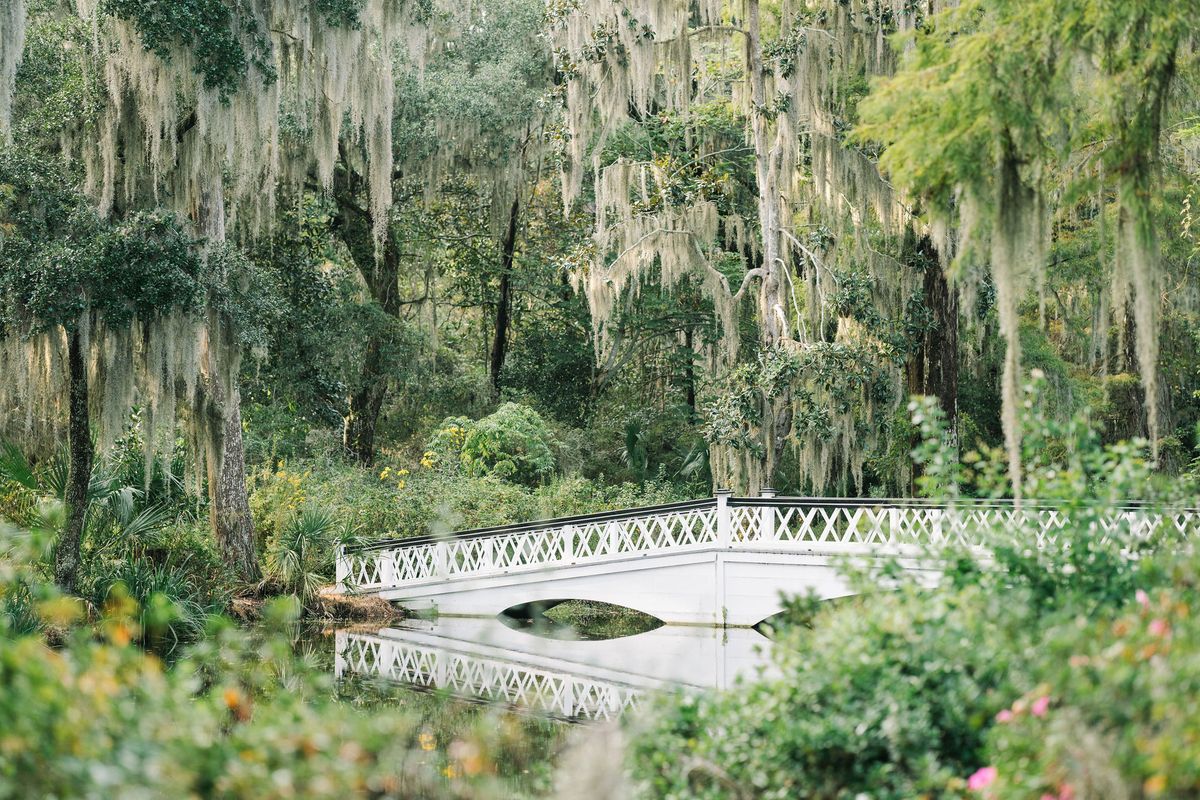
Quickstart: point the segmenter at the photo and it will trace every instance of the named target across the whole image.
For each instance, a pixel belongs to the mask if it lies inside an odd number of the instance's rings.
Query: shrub
[[[282,465],[279,470],[258,472],[253,478],[250,502],[257,527],[268,549],[297,513],[310,509],[329,513],[338,528],[354,529],[364,539],[393,538],[529,521],[536,519],[671,502],[696,496],[688,487],[661,480],[613,485],[577,476],[557,478],[535,487],[517,484],[492,475],[470,475],[414,466],[404,467],[397,462],[383,463],[373,473],[336,459],[318,459]]]
[[[332,583],[336,548],[345,535],[339,529],[332,513],[326,510],[307,509],[296,514],[268,545],[265,560],[264,578],[266,584],[277,590],[295,595],[303,602],[309,602],[321,586]]]
[[[490,709],[476,709],[472,719],[451,735],[430,725],[418,713],[389,704],[359,709],[335,699],[331,676],[293,656],[290,641],[282,637],[255,638],[220,620],[209,624],[207,637],[170,668],[133,644],[145,615],[130,599],[113,597],[94,629],[78,628],[59,649],[49,649],[43,639],[20,629],[8,615],[0,615],[0,715],[5,722],[0,761],[0,799],[34,797],[80,798],[115,797],[332,798],[362,797],[509,798],[524,795],[513,786],[528,783],[534,764],[552,749],[557,732],[551,726],[523,723]],[[0,529],[0,597],[10,597],[13,584],[37,582],[28,565],[36,550],[8,529]],[[78,616],[78,605],[38,583],[36,611],[56,624]],[[285,629],[296,621],[296,603],[275,603],[269,610],[265,630]],[[530,789],[544,789],[545,776]]]
[[[194,641],[201,637],[209,616],[224,610],[225,598],[215,599],[209,596],[209,591],[197,584],[192,575],[184,568],[166,564],[156,564],[144,558],[112,562],[99,569],[93,567],[83,583],[83,595],[95,609],[103,609],[132,603],[139,641],[156,652],[171,653],[182,643]]]
[[[453,416],[445,419],[437,426],[427,444],[421,460],[421,466],[428,469],[436,468],[442,471],[457,474],[463,466],[463,449],[467,439],[476,425],[475,421],[463,416]]]
[[[1198,575],[1194,562],[1175,565],[1173,585],[1134,593],[1121,611],[1091,621],[1067,620],[1046,632],[1022,694],[1014,691],[1012,704],[1000,712],[989,734],[980,784],[995,776],[985,796],[999,800],[1033,797],[1068,798],[1194,797],[1200,789],[1200,721],[1193,703],[1200,692],[1200,607],[1196,593]]]
[[[1032,414],[1025,443],[1026,495],[1057,499],[1071,513],[1057,540],[1038,548],[998,535],[987,562],[968,552],[942,551],[945,578],[935,591],[905,583],[901,572],[887,565],[857,577],[864,596],[828,607],[800,598],[792,602],[774,651],[781,675],[723,695],[687,697],[668,702],[635,743],[632,768],[644,795],[666,798],[760,797],[771,798],[1054,797],[1139,797],[1172,790],[1174,797],[1192,796],[1197,786],[1197,728],[1189,702],[1200,690],[1200,628],[1194,622],[1200,559],[1168,535],[1148,541],[1128,529],[1107,533],[1095,525],[1097,508],[1153,492],[1141,443],[1104,446],[1085,421],[1054,422]],[[945,448],[940,415],[924,403],[912,409],[926,442],[917,452],[925,467],[922,484],[935,493],[994,492],[1002,485],[1006,454],[989,450],[975,455],[968,471]],[[1135,595],[1143,600],[1136,619],[1110,620]],[[1044,703],[1062,703],[1064,712],[1053,725],[1043,724]],[[883,580],[901,587],[885,597],[871,591]],[[1010,727],[996,724],[1010,715],[1021,719]]]
[[[526,484],[535,484],[542,481],[553,472],[555,465],[553,451],[554,441],[548,425],[536,411],[526,406],[510,402],[502,405],[492,414],[479,420],[468,428],[461,448],[461,459],[470,475],[489,475]]]

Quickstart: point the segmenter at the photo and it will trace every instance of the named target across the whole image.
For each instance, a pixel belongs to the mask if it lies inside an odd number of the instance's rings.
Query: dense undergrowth
[[[142,456],[137,416],[115,452],[98,467],[92,481],[82,549],[84,566],[79,593],[91,618],[99,615],[115,590],[134,601],[142,612],[170,616],[170,621],[149,644],[164,653],[202,636],[207,616],[228,611],[233,597],[296,596],[305,610],[327,619],[331,611],[319,607],[318,591],[333,582],[337,546],[387,538],[399,538],[687,499],[700,491],[691,484],[659,478],[619,482],[564,472],[562,446],[540,416],[529,407],[510,403],[478,422],[457,416],[434,426],[426,439],[384,453],[369,470],[349,462],[336,443],[325,439],[290,449],[291,459],[279,458],[272,449],[251,449],[262,459],[250,467],[250,499],[257,535],[261,580],[251,584],[234,582],[223,565],[206,520],[206,504],[189,486],[185,462],[146,464]],[[57,529],[60,525],[66,462],[62,456],[35,461],[10,444],[0,450],[0,517],[26,528]],[[34,560],[34,570],[49,580],[53,540]],[[29,627],[38,625],[27,609],[20,612]],[[6,602],[12,605],[24,602],[14,594]]]
[[[666,698],[629,725],[629,791],[645,797],[682,798],[1186,798],[1200,790],[1194,699],[1200,691],[1200,552],[1169,530],[1147,540],[1124,528],[1104,535],[1095,524],[1102,509],[1131,499],[1167,506],[1195,496],[1190,481],[1154,481],[1143,443],[1103,445],[1084,419],[1061,423],[1034,413],[1024,446],[1029,493],[1055,500],[1072,520],[1055,545],[1031,548],[1028,531],[996,532],[989,559],[968,551],[939,551],[946,577],[936,589],[919,586],[889,563],[855,574],[864,594],[836,605],[795,597],[777,624],[779,678],[752,682],[731,692]],[[296,654],[288,632],[301,607],[295,600],[275,602],[254,634],[208,617],[194,646],[175,647],[188,591],[113,568],[108,592],[78,599],[60,595],[41,567],[50,535],[34,524],[32,534],[5,527],[1,563],[0,718],[10,720],[0,741],[0,796],[393,797],[520,797],[550,793],[563,732],[549,723],[497,711],[420,696],[400,702],[379,686],[333,686],[323,659]],[[653,487],[602,489],[576,478],[527,487],[419,464],[402,477],[357,472],[316,459],[298,487],[311,486],[272,535],[280,538],[342,527],[347,509],[381,495],[438,498],[467,524],[487,524],[507,514],[559,513],[663,498]],[[926,491],[950,502],[962,494],[990,494],[1003,470],[1004,453],[988,451],[947,459],[939,415],[931,405],[913,404],[914,420],[926,443],[916,450]],[[260,488],[254,494],[261,515],[288,502]],[[377,528],[388,533],[427,523],[398,514]],[[278,575],[285,543],[266,549],[268,573]],[[55,499],[42,499],[32,520],[55,521]],[[496,493],[476,507],[463,501],[485,490]],[[169,667],[144,646],[173,653]],[[432,499],[413,502],[432,516]]]
[[[1036,415],[1024,447],[1029,483],[1071,518],[1061,537],[1041,549],[1031,546],[1032,531],[996,532],[989,559],[972,552],[945,551],[946,574],[936,590],[923,587],[887,565],[855,576],[862,595],[853,601],[825,606],[807,598],[794,598],[780,622],[776,653],[781,678],[755,682],[727,694],[690,696],[665,703],[651,714],[633,752],[633,771],[644,796],[663,798],[1089,798],[1192,797],[1200,788],[1195,699],[1200,688],[1200,553],[1169,526],[1147,539],[1126,526],[1109,533],[1097,524],[1103,507],[1160,493],[1195,499],[1192,484],[1154,485],[1140,445],[1103,445],[1083,421],[1060,424]],[[928,442],[917,452],[924,462],[926,485],[951,498],[964,487],[985,493],[1004,461],[1001,453],[973,454],[969,472],[955,459],[945,460],[936,410],[914,406]]]
[[[63,597],[26,566],[36,555],[40,538],[5,527],[0,533],[3,556],[0,586],[6,599],[24,591],[33,602],[28,607],[42,623],[68,629],[60,646],[54,649],[12,613],[0,615],[0,715],[5,724],[0,743],[0,797],[257,797],[516,797],[549,784],[544,752],[558,733],[553,726],[477,707],[440,719],[417,705],[378,704],[362,707],[340,700],[322,663],[295,655],[291,638],[281,634],[250,634],[214,617],[207,625],[204,638],[169,667],[135,644],[139,638],[159,636],[171,617],[142,613],[131,599],[112,593],[94,623],[80,626],[84,610],[78,599]],[[295,602],[279,601],[271,608],[263,629],[287,632],[298,612]]]

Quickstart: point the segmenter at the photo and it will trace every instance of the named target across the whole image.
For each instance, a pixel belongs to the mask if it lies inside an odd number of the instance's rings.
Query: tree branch
[[[733,295],[733,300],[735,303],[739,301],[748,287],[750,282],[755,278],[760,278],[765,274],[763,268],[755,268],[748,271],[744,277],[738,290]]]

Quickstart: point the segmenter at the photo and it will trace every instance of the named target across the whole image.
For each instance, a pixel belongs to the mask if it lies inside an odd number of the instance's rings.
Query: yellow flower
[[[405,480],[401,480],[397,482],[397,489],[401,490],[405,488],[406,484]]]
[[[418,737],[418,742],[421,749],[427,752],[435,749],[436,744],[436,740],[433,734],[428,731],[422,731]]]
[[[400,469],[398,472],[399,475],[404,476],[409,474],[409,470],[405,469]]]
[[[390,467],[386,467],[380,472],[379,476],[381,480],[385,480],[391,473]]]

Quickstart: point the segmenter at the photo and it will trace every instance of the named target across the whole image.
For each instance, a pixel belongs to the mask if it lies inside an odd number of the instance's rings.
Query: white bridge
[[[752,626],[782,610],[781,595],[814,592],[823,599],[844,596],[854,591],[844,574],[846,566],[868,567],[880,559],[898,559],[903,568],[932,584],[940,576],[940,563],[930,552],[949,546],[966,547],[985,555],[1000,536],[1026,537],[1033,548],[1057,542],[1072,513],[1104,535],[1128,542],[1186,538],[1200,529],[1200,509],[1159,510],[1137,507],[1067,509],[1033,502],[964,501],[948,506],[919,501],[778,497],[766,490],[760,498],[736,498],[720,491],[715,498],[471,531],[442,537],[429,536],[381,542],[337,554],[337,581],[341,591],[374,594],[416,610],[433,609],[446,616],[493,616],[517,605],[577,599],[615,604],[647,613],[669,624]]]
[[[708,690],[729,688],[737,680],[775,669],[767,657],[771,642],[755,630],[667,626],[631,636],[599,641],[550,639],[509,628],[496,619],[443,617],[434,622],[417,620],[373,633],[340,630],[336,635],[336,674],[340,679],[355,674],[419,689],[440,690],[463,698],[533,711],[557,718],[581,721],[613,719],[637,707],[648,693],[665,690]]]

